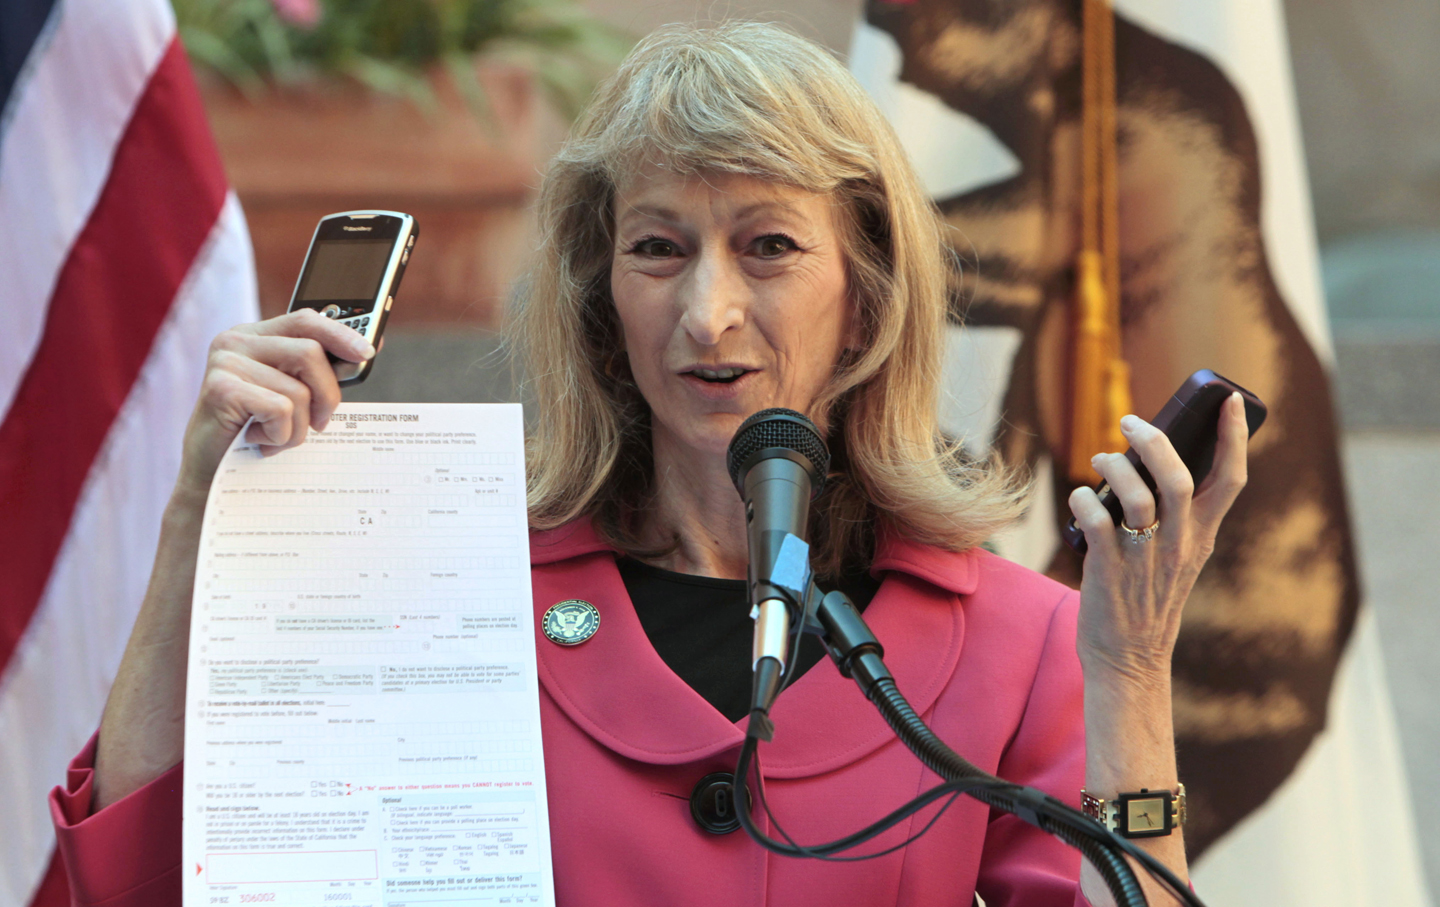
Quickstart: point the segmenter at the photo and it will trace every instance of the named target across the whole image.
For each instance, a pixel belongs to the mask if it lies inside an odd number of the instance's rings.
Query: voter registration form
[[[326,427],[296,448],[266,458],[240,435],[220,466],[208,501],[197,565],[189,652],[184,784],[183,866],[185,905],[245,905],[387,907],[554,904],[529,573],[521,406],[517,405],[344,404]]]

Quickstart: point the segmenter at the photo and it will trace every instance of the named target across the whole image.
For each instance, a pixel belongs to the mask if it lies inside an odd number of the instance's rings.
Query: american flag
[[[0,577],[0,851],[0,905],[64,903],[63,875],[52,862],[54,839],[45,795],[95,728],[145,588],[165,502],[178,467],[181,436],[198,388],[209,340],[222,329],[257,316],[253,261],[243,215],[228,185],[166,0],[6,0],[0,7]]]

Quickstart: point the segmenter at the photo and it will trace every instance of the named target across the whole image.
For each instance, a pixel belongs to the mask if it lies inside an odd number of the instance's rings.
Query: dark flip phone
[[[1267,417],[1266,405],[1253,393],[1208,369],[1202,369],[1191,375],[1165,405],[1151,423],[1165,433],[1189,470],[1198,489],[1211,469],[1218,439],[1218,419],[1223,402],[1235,391],[1243,396],[1249,433],[1252,437]],[[1124,515],[1121,502],[1106,482],[1102,482],[1095,490],[1101,502],[1111,514],[1116,525],[1121,523]],[[1083,555],[1088,547],[1084,534],[1072,516],[1062,531],[1062,537],[1076,552]],[[1153,493],[1157,484],[1132,447],[1124,454]]]

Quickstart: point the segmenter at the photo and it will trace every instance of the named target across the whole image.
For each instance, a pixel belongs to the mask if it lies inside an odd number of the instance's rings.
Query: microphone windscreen
[[[790,459],[802,458],[811,475],[812,497],[819,494],[829,468],[829,452],[814,423],[800,412],[778,407],[759,411],[745,420],[733,436],[727,451],[727,465],[730,476],[738,491],[744,496],[744,477],[754,463],[771,456],[786,456]]]

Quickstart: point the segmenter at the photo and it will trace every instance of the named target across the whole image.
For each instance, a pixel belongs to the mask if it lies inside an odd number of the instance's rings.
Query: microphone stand
[[[749,593],[756,622],[753,652],[754,685],[745,740],[738,757],[735,778],[744,785],[761,740],[772,739],[771,705],[793,672],[791,637],[806,631],[820,636],[842,675],[853,678],[902,742],[947,783],[928,791],[867,828],[831,843],[799,846],[775,823],[786,842],[771,839],[753,826],[747,795],[733,797],[740,824],[755,842],[776,853],[825,859],[871,839],[940,797],[961,792],[1050,833],[1080,850],[1099,871],[1121,907],[1145,905],[1145,897],[1125,856],[1132,857],[1173,890],[1184,903],[1201,907],[1199,900],[1158,860],[1087,816],[1043,792],[994,777],[961,757],[936,737],[901,694],[883,661],[883,648],[843,592],[821,596],[813,584],[806,541],[807,503],[824,483],[831,458],[817,427],[800,412],[774,407],[751,415],[737,430],[727,450],[727,468],[746,508],[750,552]]]
[[[883,659],[883,648],[846,594],[837,591],[821,596],[808,577],[797,583],[793,574],[771,585],[781,590],[798,613],[800,630],[820,636],[830,656],[843,676],[852,678],[904,744],[950,787],[1001,811],[1009,813],[1079,849],[1101,875],[1119,907],[1141,907],[1148,902],[1124,853],[1136,858],[1177,892],[1183,901],[1198,905],[1200,900],[1162,863],[1071,806],[1034,788],[1007,782],[981,769],[954,752],[929,729],[900,692]],[[735,774],[736,784],[744,784],[759,741],[771,739],[774,728],[768,714],[777,686],[774,658],[757,661],[756,696]],[[843,840],[813,848],[785,845],[769,838],[754,826],[747,796],[734,797],[741,826],[752,839],[769,849],[791,855],[822,856],[851,846],[881,831],[884,820]]]

